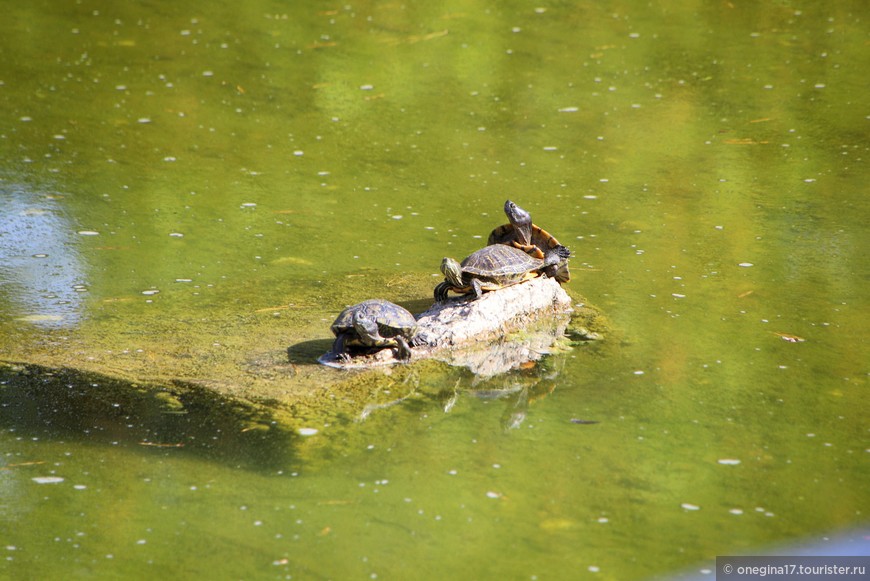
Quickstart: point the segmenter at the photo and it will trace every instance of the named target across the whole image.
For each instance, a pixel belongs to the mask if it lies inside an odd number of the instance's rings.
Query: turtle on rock
[[[336,337],[332,350],[336,357],[346,360],[350,359],[348,348],[361,348],[369,351],[387,347],[397,347],[399,359],[407,359],[411,358],[411,345],[417,332],[417,324],[413,315],[403,307],[382,299],[370,299],[344,309],[338,316],[330,328]]]
[[[544,259],[547,252],[557,247],[561,246],[558,240],[548,232],[533,223],[529,213],[510,200],[507,200],[504,205],[504,211],[510,222],[494,229],[489,235],[488,244],[500,244],[509,245],[519,249],[538,259]],[[546,270],[546,274],[560,283],[567,283],[570,279],[570,273],[568,267],[568,256],[562,258],[555,264],[549,265]]]
[[[537,258],[518,248],[504,244],[493,244],[479,250],[465,258],[460,265],[455,259],[445,257],[442,261],[441,270],[446,279],[435,287],[434,299],[439,302],[447,299],[448,291],[466,294],[473,294],[475,298],[480,298],[484,291],[492,291],[538,277],[549,268],[555,266],[570,256],[570,252],[566,247],[559,245],[549,248],[543,258]]]

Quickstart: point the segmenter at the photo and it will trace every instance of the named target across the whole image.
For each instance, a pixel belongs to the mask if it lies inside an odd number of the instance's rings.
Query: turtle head
[[[510,200],[507,200],[504,205],[504,211],[517,233],[517,241],[521,244],[526,245],[530,244],[531,238],[531,232],[532,220],[529,213]]]
[[[352,324],[361,341],[367,345],[373,345],[381,338],[376,321],[363,309],[361,309],[353,313]]]
[[[446,281],[455,287],[463,287],[461,266],[455,259],[448,257],[444,257],[441,264],[441,272],[444,274]]]

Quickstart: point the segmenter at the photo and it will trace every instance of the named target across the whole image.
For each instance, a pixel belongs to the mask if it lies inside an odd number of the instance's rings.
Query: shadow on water
[[[102,376],[65,369],[53,369],[32,365],[12,366],[0,365],[0,423],[6,433],[43,439],[83,442],[96,445],[108,444],[146,451],[190,455],[251,470],[267,470],[292,464],[296,435],[281,428],[264,411],[243,403],[219,397],[197,386],[178,384],[176,390],[138,385]]]
[[[318,364],[318,358],[325,353],[331,350],[333,343],[333,339],[318,339],[305,341],[294,344],[287,347],[287,355],[290,363],[301,365],[311,364],[314,365]]]

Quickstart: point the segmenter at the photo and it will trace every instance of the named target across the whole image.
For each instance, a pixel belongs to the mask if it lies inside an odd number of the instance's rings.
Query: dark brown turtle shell
[[[543,259],[547,251],[561,245],[553,235],[535,224],[531,224],[531,235],[530,244],[524,245],[518,239],[515,226],[510,222],[497,227],[489,234],[488,245],[499,244],[510,245],[524,251],[533,257]],[[570,274],[566,258],[557,264],[547,269],[547,275],[561,283],[566,283],[570,281]]]

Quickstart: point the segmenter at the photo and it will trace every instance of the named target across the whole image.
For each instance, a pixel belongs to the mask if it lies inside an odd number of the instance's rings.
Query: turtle
[[[349,359],[348,347],[361,347],[371,349],[377,349],[387,347],[398,347],[398,358],[407,359],[411,357],[410,345],[417,333],[417,324],[413,315],[403,307],[382,299],[370,299],[344,309],[335,320],[330,329],[336,337],[332,350],[335,355],[343,359]]]
[[[536,258],[520,249],[504,244],[493,244],[485,247],[473,253],[464,259],[461,264],[452,258],[446,257],[442,260],[441,270],[446,280],[437,285],[434,291],[435,300],[439,302],[445,300],[449,291],[474,295],[475,299],[481,297],[484,291],[496,290],[540,276],[549,267],[555,265],[570,255],[570,251],[565,246],[557,246],[548,250],[544,259]]]
[[[494,229],[489,235],[488,244],[504,244],[513,246],[526,252],[536,258],[543,259],[547,250],[560,246],[559,241],[547,231],[532,223],[530,214],[510,200],[507,200],[504,205],[504,210],[510,222]],[[567,257],[548,267],[546,273],[549,277],[554,278],[560,283],[567,283],[570,279]]]

